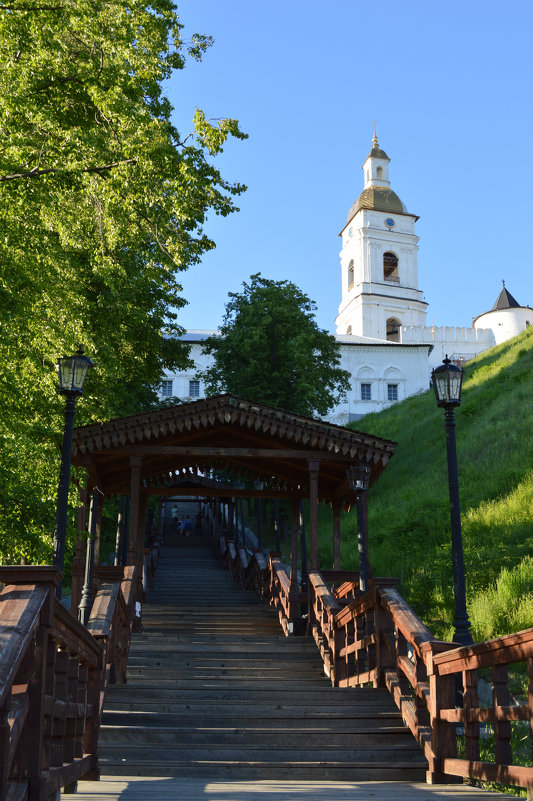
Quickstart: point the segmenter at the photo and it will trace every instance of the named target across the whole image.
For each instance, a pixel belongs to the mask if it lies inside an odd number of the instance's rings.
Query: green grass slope
[[[468,606],[476,641],[533,625],[533,327],[519,336],[482,354],[466,366],[461,407],[455,411]],[[452,636],[453,602],[449,508],[444,419],[444,411],[437,408],[433,390],[360,420],[352,427],[397,441],[397,450],[382,476],[369,493],[369,530],[371,562],[375,576],[400,576],[400,592],[439,638]],[[355,511],[343,517],[343,567],[355,566]],[[321,564],[330,564],[331,536],[322,531]],[[323,528],[331,531],[329,521],[323,519]]]

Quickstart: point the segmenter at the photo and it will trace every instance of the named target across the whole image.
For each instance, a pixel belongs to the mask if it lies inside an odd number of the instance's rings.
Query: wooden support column
[[[78,509],[77,528],[77,541],[71,569],[71,605],[70,609],[73,615],[77,616],[82,593],[85,559],[85,552],[87,533],[87,518],[89,497],[88,488],[88,479],[87,477],[84,484],[79,490],[79,495],[80,505]]]
[[[120,497],[120,502],[117,520],[117,526],[115,548],[114,566],[119,566],[121,563],[121,558],[123,550],[124,530],[124,521],[126,501],[126,496],[122,494]]]
[[[291,524],[291,550],[290,573],[289,606],[289,620],[294,621],[298,616],[299,589],[298,578],[298,546],[299,524],[299,501],[293,500],[291,504],[291,511],[292,515]]]
[[[335,501],[333,505],[333,570],[341,570],[341,550],[340,546],[341,532],[341,501]]]
[[[145,494],[141,494],[139,501],[137,540],[137,591],[135,600],[142,602],[144,599],[143,586],[144,564],[145,555],[144,551],[144,547],[146,528],[146,515],[148,498]]]
[[[95,537],[95,541],[94,562],[95,566],[100,566],[101,533],[102,527],[103,505],[104,500],[103,493],[101,493],[98,506],[97,515]]]
[[[318,561],[318,477],[320,462],[317,460],[308,460],[309,469],[310,489],[310,516],[309,567],[311,571],[318,570],[319,566]]]
[[[228,535],[227,535],[230,540],[234,538],[234,504],[233,499],[228,499],[227,504],[227,513]]]
[[[130,457],[130,493],[129,516],[129,547],[127,561],[128,566],[136,563],[137,558],[139,523],[139,515],[140,493],[142,457]]]

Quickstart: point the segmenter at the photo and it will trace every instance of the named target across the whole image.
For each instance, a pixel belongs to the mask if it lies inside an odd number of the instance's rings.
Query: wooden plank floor
[[[168,778],[150,778],[115,776],[104,777],[98,782],[80,782],[74,801],[392,801],[483,801],[508,801],[510,796],[457,785],[428,785],[416,783],[396,782],[308,782],[281,780],[277,781],[208,781],[192,777]]]

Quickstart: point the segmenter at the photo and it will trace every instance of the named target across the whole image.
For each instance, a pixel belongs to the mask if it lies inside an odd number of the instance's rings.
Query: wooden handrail
[[[533,788],[533,768],[513,765],[510,738],[512,721],[528,721],[533,731],[533,628],[468,647],[458,647],[455,643],[438,640],[394,588],[398,579],[385,578],[372,580],[369,592],[363,595],[359,591],[357,575],[343,577],[341,571],[310,571],[309,576],[309,611],[308,632],[313,635],[323,660],[325,671],[335,686],[350,687],[371,684],[388,689],[428,760],[428,782],[450,782],[457,776]],[[261,556],[255,554],[248,564],[248,575],[261,576],[261,592],[277,609],[286,634],[292,633],[287,621],[288,598],[290,582],[279,554],[271,554],[268,566]],[[507,665],[526,661],[530,680],[527,702],[512,704],[508,688]],[[481,724],[493,724],[496,747],[496,761],[491,763],[481,761],[479,744]],[[487,708],[480,707],[477,692],[477,670],[492,668],[493,704]],[[457,727],[459,723],[464,725],[465,759],[457,757]]]
[[[60,573],[56,568],[45,566],[0,567],[0,581],[5,584],[0,596],[0,800],[43,801],[62,787],[83,778],[99,778],[97,747],[104,692],[107,682],[124,681],[137,589],[137,567],[99,568],[97,574],[100,581],[87,630],[54,596]]]

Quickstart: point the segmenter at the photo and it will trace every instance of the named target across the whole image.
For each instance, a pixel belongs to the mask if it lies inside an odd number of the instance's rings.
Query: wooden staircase
[[[331,687],[311,637],[284,637],[273,610],[259,604],[256,594],[240,589],[217,560],[208,537],[190,537],[171,540],[162,552],[156,585],[143,610],[144,633],[134,635],[129,659],[127,684],[108,687],[100,741],[100,767],[103,774],[137,776],[196,776],[227,779],[364,780],[425,781],[426,762],[387,692],[368,688],[340,689]]]

